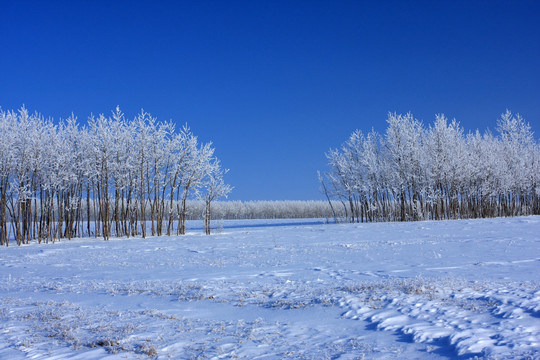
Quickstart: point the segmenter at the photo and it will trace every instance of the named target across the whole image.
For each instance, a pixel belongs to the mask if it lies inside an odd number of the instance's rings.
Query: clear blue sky
[[[0,106],[5,110],[18,108],[24,103],[28,109],[57,119],[73,112],[84,122],[91,112],[108,114],[118,104],[130,119],[142,108],[163,120],[172,119],[179,124],[187,122],[201,140],[214,142],[218,156],[230,171],[226,180],[235,187],[230,199],[251,200],[322,199],[315,171],[325,168],[325,152],[331,147],[338,147],[354,129],[384,131],[387,112],[411,112],[426,123],[432,122],[436,112],[455,118],[468,130],[495,128],[496,120],[506,108],[521,113],[532,126],[537,138],[540,131],[540,1],[178,1],[0,1]]]

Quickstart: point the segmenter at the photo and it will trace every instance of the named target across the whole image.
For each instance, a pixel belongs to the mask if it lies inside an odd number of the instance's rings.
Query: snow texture
[[[194,223],[186,236],[103,240],[79,239],[42,245],[0,248],[0,359],[122,359],[143,358],[340,359],[453,359],[486,358],[491,359],[540,358],[540,216],[516,218],[426,222],[353,224],[326,224],[316,221],[224,221],[222,233],[208,237],[201,234],[200,223]]]

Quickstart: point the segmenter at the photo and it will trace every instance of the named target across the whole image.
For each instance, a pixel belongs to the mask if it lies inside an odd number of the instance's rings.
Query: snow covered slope
[[[0,248],[0,359],[202,358],[297,359],[415,358],[432,359],[483,357],[497,359],[540,358],[540,217],[428,222],[325,225],[315,221],[257,221],[225,222],[222,233],[207,237],[196,228],[188,236],[114,240],[80,239],[52,244]]]

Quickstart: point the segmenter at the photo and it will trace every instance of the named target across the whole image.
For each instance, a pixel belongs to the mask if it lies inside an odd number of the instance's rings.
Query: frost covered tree
[[[422,207],[422,197],[423,175],[422,162],[424,131],[422,124],[409,113],[405,115],[398,115],[395,113],[389,114],[388,121],[388,126],[385,137],[385,141],[390,170],[389,177],[389,183],[393,197],[400,205],[400,220],[404,221],[411,218],[418,219],[418,212]]]
[[[211,161],[208,168],[207,173],[204,179],[204,187],[205,191],[204,196],[205,206],[205,210],[203,218],[205,233],[210,236],[211,230],[211,224],[212,212],[211,206],[213,201],[221,197],[226,197],[232,191],[232,187],[224,182],[223,176],[228,172],[228,169],[222,169],[219,159],[214,158]]]
[[[186,222],[188,213],[187,200],[191,193],[197,195],[204,184],[205,175],[209,172],[210,163],[214,153],[214,150],[210,143],[197,146],[196,142],[194,147],[190,148],[184,161],[184,170],[182,174],[180,185],[177,190],[179,199],[177,202],[178,218],[178,224],[177,231],[179,235],[184,235],[186,230]]]
[[[170,147],[169,151],[171,155],[172,162],[168,180],[168,186],[170,187],[169,198],[167,235],[170,235],[173,227],[174,215],[174,205],[175,193],[177,203],[181,194],[183,175],[184,177],[187,162],[191,152],[198,147],[197,137],[193,135],[188,126],[186,124],[180,131],[180,132],[171,137]]]
[[[465,190],[466,182],[471,176],[468,170],[471,168],[467,166],[469,161],[466,146],[465,139],[463,135],[463,129],[455,119],[449,123],[446,117],[442,114],[436,116],[435,123],[429,129],[426,135],[426,164],[427,178],[431,200],[431,211],[435,219],[454,218],[459,216],[458,212],[459,208],[458,204],[459,196]]]
[[[20,245],[35,239],[40,242],[79,236],[94,236],[108,239],[112,236],[140,236],[171,234],[177,219],[177,233],[184,233],[188,210],[187,200],[205,192],[217,197],[222,196],[215,182],[204,180],[211,174],[219,179],[215,165],[220,163],[213,155],[214,151],[211,143],[201,145],[186,125],[177,133],[172,122],[161,122],[142,110],[133,120],[127,120],[119,107],[109,115],[90,116],[87,126],[80,127],[74,115],[57,123],[38,114],[31,114],[23,107],[17,112],[0,110],[0,245],[8,245],[11,238]]]
[[[510,216],[540,213],[539,204],[540,195],[539,180],[539,147],[529,126],[520,115],[514,115],[507,110],[497,122],[498,137],[488,131],[483,134],[477,132],[467,134],[456,120],[449,121],[444,115],[437,115],[434,123],[427,129],[409,113],[404,115],[389,113],[386,133],[382,136],[373,131],[366,136],[356,130],[339,150],[331,149],[327,154],[329,170],[321,177],[327,194],[342,202],[349,221],[362,221],[440,219],[450,219],[495,216]]]
[[[508,109],[501,117],[498,122],[497,129],[500,135],[500,141],[501,161],[506,171],[502,171],[500,175],[501,181],[502,198],[500,200],[500,205],[505,208],[501,211],[515,215],[529,211],[529,207],[534,207],[534,195],[538,182],[539,173],[538,164],[538,145],[535,141],[530,127],[519,114],[513,115]]]

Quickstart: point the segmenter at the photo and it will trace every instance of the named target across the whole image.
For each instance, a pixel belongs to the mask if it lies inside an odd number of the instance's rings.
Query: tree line
[[[107,240],[111,236],[136,236],[185,234],[188,213],[187,202],[192,197],[202,199],[205,205],[205,231],[209,235],[212,203],[215,199],[225,196],[233,189],[222,180],[226,172],[216,157],[211,143],[201,143],[186,125],[177,130],[172,122],[160,122],[143,110],[132,120],[127,119],[118,107],[109,115],[90,116],[86,126],[81,126],[74,115],[56,124],[37,113],[31,114],[23,107],[17,111],[0,111],[0,245],[7,245],[12,238],[20,245],[35,240],[39,242],[84,236],[102,237]]]
[[[334,217],[333,208],[337,216],[342,217],[346,214],[340,206],[340,202],[333,200],[330,205],[327,201],[321,200],[289,200],[267,201],[228,201],[216,201],[212,206],[212,213],[213,219],[233,220],[250,219],[314,219],[314,218],[331,220]],[[200,200],[193,200],[188,202],[188,214],[190,214],[190,219],[198,220],[202,219],[201,215],[204,211],[204,202]]]
[[[366,134],[359,130],[353,132],[340,149],[332,149],[326,154],[329,170],[319,174],[321,186],[328,199],[337,199],[350,222],[429,220],[475,218],[540,214],[540,146],[534,137],[529,124],[518,114],[513,114],[508,110],[497,120],[496,135],[490,131],[466,133],[456,120],[449,121],[444,115],[437,115],[434,123],[426,127],[410,113],[404,115],[393,113],[388,115],[386,132],[381,135],[373,130]]]

